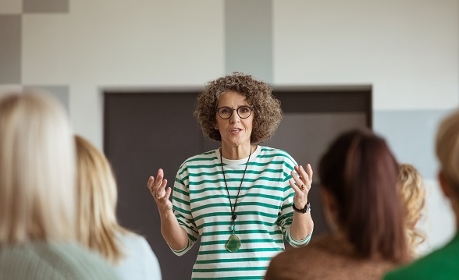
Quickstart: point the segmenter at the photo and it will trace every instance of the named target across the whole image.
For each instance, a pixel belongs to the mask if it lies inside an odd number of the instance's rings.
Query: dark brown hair
[[[337,213],[338,224],[354,247],[357,255],[366,258],[380,257],[398,262],[405,261],[408,257],[408,250],[405,232],[404,218],[400,195],[397,185],[398,165],[396,160],[384,139],[369,130],[357,129],[342,133],[331,145],[320,161],[319,170],[319,176],[321,184],[335,199],[337,206]]]
[[[221,143],[221,136],[218,130],[215,129],[217,104],[221,94],[227,91],[234,91],[246,97],[247,102],[254,110],[253,130],[251,136],[251,144],[258,144],[272,137],[282,118],[282,111],[280,105],[280,101],[273,96],[272,89],[267,83],[254,79],[251,75],[235,72],[231,75],[228,75],[209,82],[207,84],[203,92],[199,94],[196,100],[194,115],[201,127],[203,133],[205,137]]]

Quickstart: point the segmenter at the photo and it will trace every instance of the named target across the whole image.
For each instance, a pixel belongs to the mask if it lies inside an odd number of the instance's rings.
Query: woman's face
[[[220,133],[222,141],[222,146],[225,145],[236,147],[242,145],[250,145],[250,140],[254,115],[253,110],[250,115],[250,116],[244,119],[239,116],[240,113],[243,116],[243,112],[247,112],[246,108],[242,108],[238,114],[236,110],[237,109],[244,106],[250,106],[244,96],[234,91],[225,91],[220,97],[216,108],[227,107],[233,109],[230,119],[224,119],[216,112],[216,120],[215,129],[218,129]]]

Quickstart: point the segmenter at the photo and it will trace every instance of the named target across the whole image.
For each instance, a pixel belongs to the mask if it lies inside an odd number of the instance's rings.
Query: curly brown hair
[[[215,129],[217,104],[221,94],[227,91],[234,91],[239,93],[245,97],[247,101],[254,111],[253,128],[251,136],[251,144],[258,144],[268,139],[272,136],[279,125],[282,118],[282,111],[279,100],[273,95],[271,86],[264,82],[257,80],[251,76],[235,71],[232,75],[228,75],[208,82],[203,92],[199,94],[196,100],[194,115],[201,127],[203,134],[207,138],[221,143],[221,136],[218,130]]]

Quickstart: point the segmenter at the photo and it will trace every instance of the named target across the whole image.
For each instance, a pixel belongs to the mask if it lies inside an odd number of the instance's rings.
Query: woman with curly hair
[[[272,257],[284,250],[284,239],[295,248],[309,243],[313,229],[313,221],[311,217],[308,196],[312,180],[312,169],[309,164],[303,169],[286,151],[259,145],[271,137],[281,121],[282,113],[279,100],[275,98],[269,85],[250,76],[240,73],[234,73],[209,82],[202,93],[198,95],[194,114],[203,131],[205,137],[221,143],[221,147],[189,158],[183,162],[177,173],[173,189],[172,202],[169,199],[172,189],[168,187],[162,168],[158,172],[155,179],[152,175],[148,181],[148,187],[158,207],[161,221],[161,229],[163,237],[174,253],[180,256],[188,251],[200,237],[200,246],[198,256],[193,268],[192,279],[262,279]]]
[[[418,170],[412,164],[401,163],[403,164],[399,164],[399,171],[398,180],[405,210],[405,222],[407,230],[408,245],[410,246],[410,250],[413,257],[417,257],[417,247],[425,241],[425,236],[415,227],[421,217],[425,204],[425,200],[426,192],[422,177]]]

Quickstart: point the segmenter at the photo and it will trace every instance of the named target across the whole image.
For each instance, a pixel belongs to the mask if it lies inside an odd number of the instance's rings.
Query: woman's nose
[[[240,119],[239,115],[238,115],[236,110],[234,111],[233,112],[233,113],[230,118],[230,122],[232,123],[236,123],[240,121]]]

